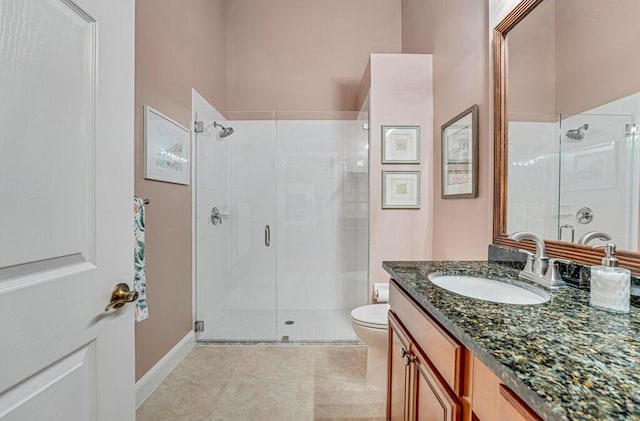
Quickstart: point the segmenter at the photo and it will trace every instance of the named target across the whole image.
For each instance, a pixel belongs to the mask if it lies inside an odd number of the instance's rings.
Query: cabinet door
[[[409,365],[410,361],[410,343],[409,338],[397,319],[391,311],[389,317],[388,367],[387,408],[387,419],[391,421],[408,421],[410,371]]]
[[[412,363],[414,380],[413,391],[413,413],[412,420],[419,421],[456,421],[460,419],[461,410],[461,406],[454,394],[443,381],[435,372],[419,349],[412,350],[413,364]]]
[[[501,421],[541,421],[541,418],[534,412],[523,402],[508,388],[504,385],[500,385],[499,390],[500,390],[498,404],[498,419]]]

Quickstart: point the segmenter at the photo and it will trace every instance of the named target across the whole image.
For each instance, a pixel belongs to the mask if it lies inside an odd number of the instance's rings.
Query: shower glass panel
[[[195,137],[196,146],[197,188],[196,239],[197,319],[204,322],[204,331],[198,334],[198,339],[274,341],[276,336],[276,246],[265,242],[265,227],[274,232],[276,228],[275,205],[276,196],[275,173],[276,121],[247,121],[222,123],[235,129],[235,133],[224,138],[219,137],[219,129],[213,127],[213,119],[202,116],[206,129]],[[215,224],[211,214],[214,207],[218,209],[222,223]]]
[[[622,112],[618,114],[589,112],[578,114],[522,115],[510,116],[509,126],[508,211],[507,232],[528,231],[538,233],[545,239],[576,243],[583,243],[585,233],[603,232],[622,250],[638,250],[638,206],[640,186],[640,163],[637,133],[627,133],[627,126],[637,121],[633,115]],[[594,244],[604,243],[602,239]]]
[[[221,123],[234,129],[233,134],[220,140],[216,130],[196,135],[197,232],[196,237],[197,320],[204,322],[204,331],[197,334],[200,341],[349,341],[357,339],[350,326],[350,310],[367,302],[368,280],[368,132],[362,129],[368,116],[355,113],[229,113],[230,119]],[[223,223],[214,225],[211,219],[211,211],[214,206],[218,208]]]

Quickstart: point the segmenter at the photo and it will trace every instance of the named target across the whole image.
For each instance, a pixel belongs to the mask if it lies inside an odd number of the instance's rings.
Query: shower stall
[[[615,242],[623,250],[638,250],[640,183],[640,151],[638,143],[637,123],[640,119],[640,94],[635,94],[582,113],[527,116],[518,120],[511,117],[509,124],[508,213],[507,232],[534,231],[546,239],[585,244],[592,240]]]
[[[202,122],[195,136],[195,236],[196,318],[199,324],[198,341],[293,342],[316,341],[324,342],[357,340],[350,323],[350,310],[368,302],[368,137],[366,113],[235,113],[243,118],[225,120],[206,112],[200,112],[195,118]]]

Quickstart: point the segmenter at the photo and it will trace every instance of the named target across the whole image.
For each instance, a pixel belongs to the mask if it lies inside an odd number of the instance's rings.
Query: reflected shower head
[[[585,137],[583,131],[587,130],[589,128],[589,124],[585,124],[580,127],[576,129],[571,129],[566,132],[565,136],[570,139],[575,140],[581,140]]]
[[[220,138],[224,138],[234,133],[234,129],[231,127],[226,127],[221,124],[214,121],[214,127],[220,127],[221,129],[218,135],[219,135]]]

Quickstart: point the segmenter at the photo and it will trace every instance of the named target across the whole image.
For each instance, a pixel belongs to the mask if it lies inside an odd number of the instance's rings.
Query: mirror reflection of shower
[[[224,138],[229,136],[234,133],[234,129],[231,127],[226,127],[219,123],[215,121],[214,122],[214,127],[218,127],[221,129],[218,134],[220,138]]]
[[[571,129],[566,132],[565,135],[568,139],[575,140],[583,140],[585,135],[584,132],[585,131],[589,129],[589,124],[583,124],[582,126],[576,129]]]

